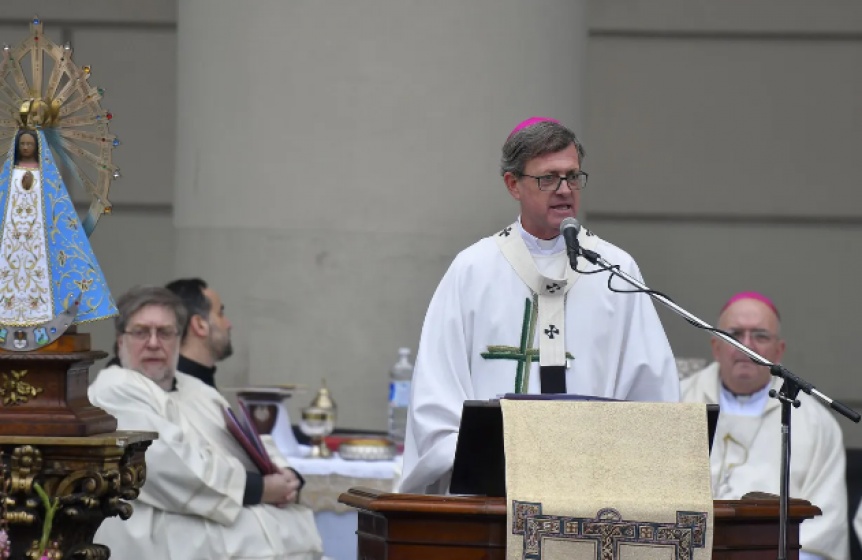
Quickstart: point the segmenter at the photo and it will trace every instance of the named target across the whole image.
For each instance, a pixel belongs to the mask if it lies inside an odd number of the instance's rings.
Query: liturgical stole
[[[566,295],[580,275],[568,265],[568,257],[565,251],[559,252],[559,258],[566,261],[564,278],[545,277],[538,269],[521,235],[498,235],[494,237],[501,251],[520,278],[531,290],[538,303],[538,319],[537,323],[541,388],[541,393],[565,393],[566,389],[565,306]],[[586,235],[586,231],[583,227],[577,239],[583,248],[592,250],[597,246],[598,238],[594,235]],[[518,231],[517,223],[503,231]]]

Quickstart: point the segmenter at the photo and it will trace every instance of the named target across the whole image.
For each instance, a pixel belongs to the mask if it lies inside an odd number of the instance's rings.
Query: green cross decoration
[[[532,301],[529,297],[525,301],[525,307],[520,340],[520,346],[492,345],[488,346],[487,352],[480,353],[484,359],[507,360],[513,360],[517,362],[517,368],[515,382],[515,393],[521,394],[526,393],[529,382],[529,373],[531,363],[540,361],[540,350],[531,346],[535,336],[535,332],[538,315],[538,305],[537,296],[534,295]],[[572,355],[566,351],[566,358],[571,359]]]

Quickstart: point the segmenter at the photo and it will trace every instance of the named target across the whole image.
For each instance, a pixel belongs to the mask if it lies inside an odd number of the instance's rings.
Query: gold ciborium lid
[[[337,406],[331,395],[326,383],[325,379],[322,380],[322,385],[317,394],[310,404],[310,407],[332,411],[334,417],[337,410]]]

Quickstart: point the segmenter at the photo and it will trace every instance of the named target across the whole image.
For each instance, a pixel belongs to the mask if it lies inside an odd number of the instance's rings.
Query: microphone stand
[[[612,265],[597,253],[579,246],[578,253],[594,265],[607,270],[645,293],[691,323],[711,332],[715,336],[730,344],[746,355],[754,362],[768,366],[771,374],[784,380],[779,391],[771,390],[768,395],[781,401],[781,442],[782,446],[780,491],[779,496],[779,543],[778,560],[787,560],[787,530],[789,495],[791,444],[791,407],[799,408],[801,404],[797,398],[800,389],[854,422],[858,423],[862,417],[858,412],[818,391],[812,384],[797,376],[780,364],[774,364],[723,332],[715,330],[712,326],[687,311],[669,299],[652,291],[642,282]],[[572,268],[576,270],[575,259],[571,259]]]

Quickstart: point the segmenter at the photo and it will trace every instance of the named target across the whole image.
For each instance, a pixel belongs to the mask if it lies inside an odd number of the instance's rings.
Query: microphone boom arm
[[[756,363],[768,366],[772,375],[783,378],[784,381],[779,391],[771,390],[769,396],[778,399],[781,404],[781,454],[779,504],[779,527],[778,560],[787,560],[787,550],[788,532],[791,443],[791,406],[798,408],[801,404],[796,398],[800,389],[804,391],[853,421],[858,423],[861,419],[859,413],[816,390],[813,385],[795,375],[779,364],[774,364],[742,344],[732,337],[695,316],[666,297],[649,289],[644,283],[610,264],[597,253],[580,247],[580,254],[591,263],[624,280],[667,307],[694,325],[710,332],[736,348]]]
[[[588,249],[580,248],[580,255],[593,264],[607,270],[645,293],[694,325],[711,332],[715,336],[730,344],[755,362],[769,367],[773,376],[781,377],[798,385],[800,389],[851,420],[858,423],[862,417],[859,413],[847,406],[832,399],[818,390],[810,383],[798,377],[781,365],[774,364],[725,333],[692,314],[669,299],[649,289],[644,283],[621,270],[616,266],[612,265],[597,253]]]

